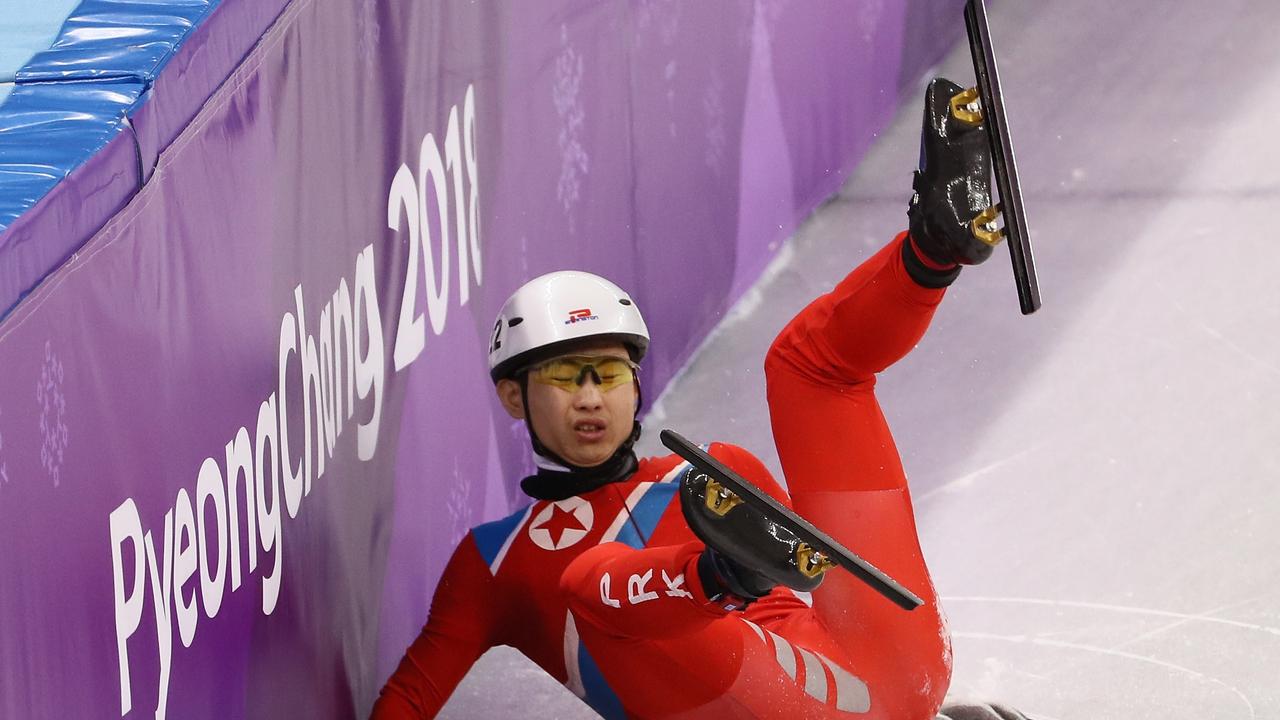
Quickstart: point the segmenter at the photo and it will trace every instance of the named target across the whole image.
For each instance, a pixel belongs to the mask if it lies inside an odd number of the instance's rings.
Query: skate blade
[[[1041,307],[1041,299],[1013,150],[984,1],[968,0],[964,14],[980,100],[980,107],[992,152],[993,166],[1011,258],[1021,312],[1028,315]]]

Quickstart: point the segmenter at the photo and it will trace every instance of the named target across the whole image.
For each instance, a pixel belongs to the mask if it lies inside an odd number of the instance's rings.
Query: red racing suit
[[[920,720],[933,718],[948,688],[951,666],[949,639],[919,547],[906,481],[897,451],[874,395],[875,376],[917,344],[945,290],[924,288],[910,278],[902,260],[905,232],[794,318],[772,345],[765,363],[773,431],[795,510],[921,596],[925,604],[906,613],[842,570],[828,572],[809,603],[782,586],[743,610],[729,611],[710,601],[697,578],[696,561],[703,548],[683,519],[678,496],[679,478],[689,467],[676,456],[643,459],[632,477],[565,500],[538,501],[504,519],[475,527],[460,543],[439,581],[427,623],[382,691],[373,713],[376,719],[433,717],[477,658],[493,645],[514,646],[607,718],[826,718]],[[735,446],[711,444],[710,453],[781,500],[787,496],[755,457]]]

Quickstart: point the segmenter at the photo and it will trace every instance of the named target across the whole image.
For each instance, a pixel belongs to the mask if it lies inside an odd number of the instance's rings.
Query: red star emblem
[[[553,547],[559,548],[565,531],[569,530],[588,531],[587,527],[580,522],[573,512],[564,510],[558,505],[552,504],[552,515],[545,521],[533,529],[546,530],[551,535]]]

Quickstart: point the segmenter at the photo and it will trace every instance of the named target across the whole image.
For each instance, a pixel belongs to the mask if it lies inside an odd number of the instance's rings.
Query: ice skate
[[[735,595],[747,597],[764,595],[773,585],[783,585],[802,592],[813,591],[821,582],[823,573],[834,565],[784,526],[770,520],[768,516],[745,503],[721,482],[695,467],[685,476],[680,489],[681,504],[684,516],[695,535],[714,551],[730,561],[726,566],[717,559],[717,571]]]
[[[921,251],[936,263],[974,265],[985,262],[1004,234],[995,225],[997,213],[991,202],[991,152],[978,107],[977,93],[966,91],[948,79],[936,78],[929,84],[926,94],[919,169],[915,172],[913,184],[914,193],[908,210],[911,236]]]
[[[801,591],[809,591],[818,586],[824,573],[838,566],[852,573],[902,608],[912,610],[923,603],[919,597],[708,454],[675,432],[663,429],[661,436],[662,443],[694,466],[681,487],[682,510],[692,530],[705,543],[737,564],[751,569],[776,583]]]

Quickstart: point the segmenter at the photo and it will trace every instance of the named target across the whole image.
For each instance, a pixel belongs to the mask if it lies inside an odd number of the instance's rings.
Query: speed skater
[[[749,526],[737,534],[697,532],[701,492],[689,465],[676,456],[637,459],[633,447],[640,434],[638,368],[649,346],[649,332],[632,297],[608,280],[585,272],[563,271],[536,278],[515,292],[499,312],[488,357],[502,408],[527,424],[539,471],[520,483],[533,502],[508,517],[476,527],[459,543],[438,584],[427,623],[383,689],[372,714],[378,718],[433,718],[477,658],[495,644],[516,647],[606,718],[861,718],[882,720],[1022,720],[1016,710],[984,703],[943,705],[951,674],[950,639],[919,546],[906,476],[874,391],[876,377],[916,345],[961,266],[982,263],[993,249],[975,237],[969,224],[990,202],[990,150],[979,128],[952,122],[947,100],[960,88],[939,78],[927,90],[920,162],[908,211],[909,228],[798,314],[778,335],[765,358],[770,420],[788,488],[785,492],[756,457],[739,447],[713,442],[707,452],[920,595],[924,605],[906,614],[851,576],[837,571],[809,578]]]

